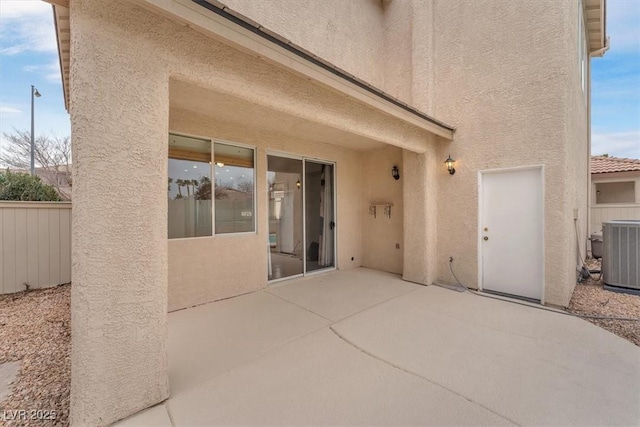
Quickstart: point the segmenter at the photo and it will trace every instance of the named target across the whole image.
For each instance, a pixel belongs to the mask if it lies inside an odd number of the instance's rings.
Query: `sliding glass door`
[[[305,174],[304,178],[305,198],[305,226],[307,251],[306,256],[306,272],[335,267],[335,246],[334,189],[334,165],[309,160],[305,160]]]
[[[335,267],[335,235],[336,231],[334,190],[335,186],[334,165],[311,160],[273,155],[267,155],[268,173],[268,204],[269,226],[268,249],[268,280],[273,281],[298,276],[315,271]]]
[[[268,169],[268,200],[269,222],[268,259],[268,280],[276,280],[303,274],[304,270],[303,262],[304,258],[303,223],[303,192],[302,188],[303,170],[303,164],[301,159],[267,155]]]

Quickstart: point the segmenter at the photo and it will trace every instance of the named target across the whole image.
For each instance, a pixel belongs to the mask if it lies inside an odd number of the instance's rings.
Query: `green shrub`
[[[11,201],[61,201],[61,199],[55,189],[55,188],[42,182],[39,177],[23,173],[17,173],[11,172],[7,169],[6,171],[0,171],[0,200]]]

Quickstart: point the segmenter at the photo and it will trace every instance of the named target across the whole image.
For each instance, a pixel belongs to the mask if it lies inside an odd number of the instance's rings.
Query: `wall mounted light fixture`
[[[399,180],[400,176],[399,170],[397,166],[395,164],[392,169],[392,175],[395,180]]]
[[[302,188],[301,187],[301,181],[298,179],[296,183],[297,190],[298,189]]]
[[[448,171],[451,175],[455,174],[455,167],[454,169],[455,160],[449,155],[445,162],[444,162],[446,166]]]

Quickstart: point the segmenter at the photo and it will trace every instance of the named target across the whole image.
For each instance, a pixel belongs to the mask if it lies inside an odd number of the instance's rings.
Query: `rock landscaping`
[[[20,361],[19,372],[10,384],[0,384],[0,387],[9,387],[9,394],[0,404],[0,425],[11,426],[63,426],[68,425],[70,386],[70,285],[63,285],[58,287],[0,296],[0,364]]]

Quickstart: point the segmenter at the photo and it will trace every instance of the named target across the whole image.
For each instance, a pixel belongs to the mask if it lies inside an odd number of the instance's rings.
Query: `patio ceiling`
[[[170,87],[170,117],[179,112],[190,115],[195,119],[207,120],[214,127],[218,128],[222,133],[226,129],[234,129],[238,132],[246,133],[269,132],[294,140],[299,140],[317,143],[328,143],[351,149],[362,151],[385,147],[384,143],[358,134],[279,111],[236,97],[200,87],[183,81],[171,80]]]

